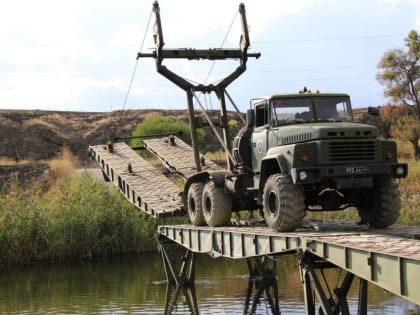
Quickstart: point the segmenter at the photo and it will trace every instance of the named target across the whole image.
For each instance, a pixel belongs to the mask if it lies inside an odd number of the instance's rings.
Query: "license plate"
[[[370,170],[366,167],[346,167],[346,173],[349,174],[363,174],[368,172]]]

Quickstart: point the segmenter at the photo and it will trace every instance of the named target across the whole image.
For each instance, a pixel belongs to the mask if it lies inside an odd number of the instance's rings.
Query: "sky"
[[[157,73],[153,58],[142,58],[136,61],[137,53],[141,50],[146,53],[154,50],[152,1],[138,0],[14,0],[2,2],[0,12],[0,109],[32,109],[78,111],[107,111],[127,109],[185,109],[187,100],[185,92]],[[376,81],[377,63],[388,49],[404,48],[404,39],[411,29],[420,31],[420,0],[244,0],[250,34],[251,47],[248,52],[261,52],[261,58],[248,60],[246,72],[226,89],[242,112],[247,110],[251,99],[277,93],[294,93],[305,87],[323,92],[349,93],[354,107],[381,106],[390,101],[383,96],[384,87]],[[225,0],[159,0],[165,48],[238,48],[240,35],[239,1]],[[167,60],[163,63],[182,76],[196,83],[215,83],[236,68],[239,60],[214,62],[208,61]],[[200,95],[201,103],[208,109],[218,109],[216,97]]]

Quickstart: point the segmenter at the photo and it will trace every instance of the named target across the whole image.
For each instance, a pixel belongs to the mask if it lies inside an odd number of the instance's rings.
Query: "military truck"
[[[247,113],[247,124],[235,138],[232,151],[235,161],[233,171],[201,172],[189,178],[184,188],[185,203],[192,223],[196,225],[207,224],[213,226],[226,225],[230,219],[231,210],[259,209],[267,224],[277,231],[289,231],[299,227],[307,211],[333,211],[354,207],[358,209],[361,222],[377,228],[383,228],[393,224],[398,218],[400,207],[400,196],[394,179],[407,177],[407,164],[397,163],[397,151],[395,142],[379,139],[377,127],[353,122],[352,110],[349,96],[345,94],[310,93],[306,91],[296,94],[277,94],[251,101],[253,106]]]
[[[101,167],[107,179],[113,182],[127,199],[140,209],[156,217],[188,213],[191,223],[195,225],[224,226],[230,223],[232,211],[249,210],[259,210],[267,224],[276,231],[290,231],[300,226],[307,211],[339,210],[354,207],[358,209],[362,223],[381,228],[391,225],[397,220],[400,207],[400,197],[394,179],[407,177],[407,165],[397,162],[396,143],[379,139],[376,127],[356,123],[352,121],[352,111],[349,95],[343,94],[309,93],[305,88],[301,93],[269,96],[252,100],[243,128],[231,143],[225,95],[230,100],[234,108],[239,111],[226,89],[237,78],[246,71],[246,65],[249,58],[259,58],[261,53],[249,53],[250,42],[244,4],[238,5],[242,31],[239,49],[194,49],[190,48],[172,49],[164,48],[164,43],[159,4],[155,1],[152,8],[155,15],[154,34],[155,50],[150,53],[138,52],[138,58],[154,58],[158,72],[186,92],[192,148],[172,135],[168,141],[143,140],[143,147],[153,154],[164,163],[165,169],[178,174],[186,181],[184,187],[179,195],[179,188],[160,175],[127,146],[113,142],[105,146],[94,146],[90,148],[91,155]],[[194,83],[169,69],[163,63],[166,59],[211,60],[239,59],[239,66],[226,76],[215,83]],[[197,111],[195,105],[199,107],[226,154],[227,168],[223,169],[207,164],[198,151],[197,130]],[[218,124],[222,131],[222,136],[206,112],[197,93],[216,94],[221,109]]]

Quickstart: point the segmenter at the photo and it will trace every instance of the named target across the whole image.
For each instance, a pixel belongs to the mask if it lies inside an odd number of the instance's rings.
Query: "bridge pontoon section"
[[[102,145],[89,146],[89,153],[102,169],[105,179],[111,181],[129,201],[141,210],[156,217],[163,217],[187,213],[183,208],[181,193],[181,188],[163,174],[162,170],[176,174],[185,181],[198,171],[195,166],[193,148],[176,136],[172,135],[168,137],[160,137],[142,140],[143,148],[151,153],[162,162],[163,167],[159,168],[140,156],[136,151],[124,142],[119,142]],[[221,169],[214,163],[201,157],[201,169],[207,171]]]
[[[233,226],[216,228],[185,225],[169,226],[159,226],[160,248],[164,254],[169,244],[177,244],[185,248],[187,252],[182,263],[191,265],[194,253],[205,253],[215,257],[225,257],[233,259],[246,259],[252,276],[256,274],[263,278],[273,276],[273,272],[266,265],[267,257],[296,254],[301,272],[305,296],[307,314],[315,314],[315,299],[325,314],[350,314],[346,296],[355,276],[360,277],[359,294],[359,314],[367,314],[367,283],[370,282],[416,304],[420,304],[420,288],[418,284],[420,277],[420,228],[400,226],[396,226],[381,230],[374,230],[353,223],[332,221],[308,221],[307,227],[293,233],[277,233],[268,228],[260,227]],[[340,286],[334,289],[334,296],[328,296],[328,291],[322,286],[316,270],[331,267],[344,269],[347,273]],[[168,280],[178,277],[179,283],[194,283],[193,274],[186,277],[185,271],[182,275],[168,276]],[[174,268],[170,268],[171,262],[163,256],[166,269],[174,273]]]
[[[156,217],[162,217],[180,214],[186,214],[182,201],[181,195],[182,189],[167,177],[163,175],[163,171],[178,175],[181,179],[186,180],[198,171],[195,165],[193,148],[174,135],[167,137],[149,138],[142,140],[142,149],[147,150],[162,162],[162,167],[158,167],[142,157],[132,148],[124,142],[118,142],[105,145],[89,146],[89,153],[102,169],[105,178],[113,183],[128,200],[141,210]],[[201,170],[208,171],[221,169],[215,163],[201,157]]]
[[[157,157],[162,163],[176,172],[185,180],[197,173],[197,170],[194,159],[194,151],[192,147],[177,137],[173,136],[172,137],[156,138],[147,139],[143,140],[143,144],[146,150],[147,150]],[[220,167],[210,160],[206,160],[202,155],[200,158],[200,166],[202,171],[211,171],[220,170]]]
[[[109,146],[105,145],[90,146],[90,154],[97,162],[101,167],[105,178],[113,183],[129,201],[141,210],[156,217],[162,217],[183,212],[181,199],[179,196],[180,190],[177,185],[164,176],[160,170],[144,159],[134,151],[131,147],[124,143],[116,143]]]

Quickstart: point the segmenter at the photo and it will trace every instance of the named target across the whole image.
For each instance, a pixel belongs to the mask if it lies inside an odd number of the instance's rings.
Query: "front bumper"
[[[366,164],[344,165],[326,165],[314,167],[300,167],[291,169],[291,176],[294,184],[314,184],[329,181],[335,182],[337,188],[368,187],[373,187],[373,178],[376,176],[385,176],[393,178],[406,178],[408,171],[408,167],[406,163],[390,163],[388,164]]]

